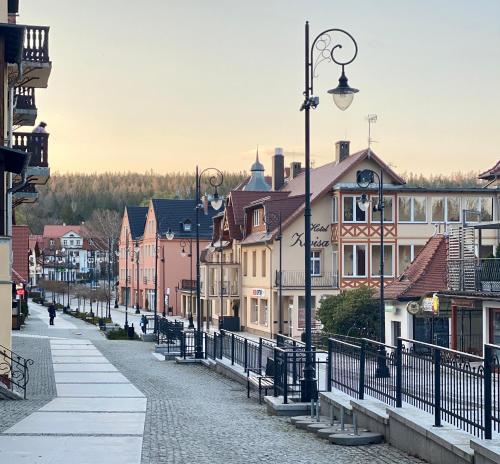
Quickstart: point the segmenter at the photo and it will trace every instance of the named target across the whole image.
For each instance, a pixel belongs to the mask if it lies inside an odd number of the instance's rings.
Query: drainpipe
[[[8,132],[7,139],[7,146],[12,149],[13,131],[13,119],[14,97],[14,87],[9,85],[8,92],[8,115],[7,128]],[[12,194],[15,193],[11,190],[12,188],[12,173],[8,172],[8,177],[7,204],[7,235],[12,237]]]
[[[273,251],[270,245],[269,246],[269,241],[265,240],[265,247],[270,251],[269,270],[270,268],[269,277],[269,281],[270,295],[271,297],[269,301],[269,305],[270,333],[270,339],[273,339],[273,334],[274,314],[275,310],[273,288],[273,271],[272,273],[273,267],[272,263],[273,261]],[[272,312],[271,309],[271,302],[272,304]]]

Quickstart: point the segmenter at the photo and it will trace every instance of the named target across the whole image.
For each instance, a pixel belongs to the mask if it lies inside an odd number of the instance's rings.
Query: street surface
[[[385,464],[421,463],[385,444],[368,447],[349,448],[332,445],[290,425],[285,418],[271,417],[255,398],[248,400],[243,386],[225,378],[200,365],[180,365],[170,361],[159,361],[151,355],[154,344],[137,341],[113,341],[105,339],[97,328],[58,312],[54,327],[48,326],[47,309],[30,303],[31,316],[22,331],[14,335],[14,351],[34,360],[26,401],[0,401],[0,463],[17,464],[108,464],[217,463],[246,463]]]

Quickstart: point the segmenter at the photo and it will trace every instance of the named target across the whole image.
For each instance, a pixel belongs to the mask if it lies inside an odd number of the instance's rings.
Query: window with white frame
[[[493,199],[490,197],[464,197],[464,209],[469,211],[465,218],[467,222],[489,222],[493,220]],[[477,211],[479,214],[472,213],[472,211]]]
[[[408,267],[418,254],[423,248],[423,245],[398,245],[398,275],[401,275]]]
[[[394,260],[393,245],[389,244],[384,246],[384,277],[394,277]],[[371,277],[380,277],[380,268],[381,260],[380,245],[371,245]]]
[[[398,221],[402,223],[407,222],[414,222],[423,223],[427,222],[427,204],[426,197],[422,196],[398,196]]]
[[[367,245],[363,244],[344,244],[343,249],[343,277],[366,277],[367,273],[366,271],[367,261]]]
[[[431,217],[433,222],[444,222],[446,216],[445,213],[446,202],[444,197],[433,197],[431,201],[431,209],[432,213]]]
[[[250,310],[251,322],[254,323],[258,323],[259,314],[258,309],[258,303],[259,303],[257,298],[251,298],[250,301]]]
[[[334,196],[333,198],[332,196],[332,223],[337,223],[338,221],[338,197]]]
[[[259,321],[260,325],[268,326],[268,303],[267,299],[260,299],[260,314]]]
[[[319,250],[314,250],[316,251],[311,251],[311,275],[313,276],[317,276],[321,275],[321,251]]]
[[[446,205],[447,217],[447,222],[460,222],[461,218],[461,198],[456,196],[454,197],[447,197]]]
[[[388,197],[384,196],[384,222],[389,223],[394,222],[393,199],[392,197]],[[380,222],[380,211],[372,211],[372,222]],[[372,197],[372,205],[377,205],[378,197],[374,196],[376,197]]]
[[[260,218],[259,209],[255,209],[253,212],[253,219],[252,223],[254,227],[257,226],[259,226],[260,222]]]
[[[460,222],[461,218],[461,201],[460,197],[432,197],[431,206],[432,204],[432,222]]]
[[[358,196],[343,196],[343,222],[366,222],[366,212],[360,209],[358,203],[362,198]]]

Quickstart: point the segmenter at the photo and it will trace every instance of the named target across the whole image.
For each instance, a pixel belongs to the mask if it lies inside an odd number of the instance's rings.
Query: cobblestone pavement
[[[268,416],[264,406],[259,405],[255,399],[247,400],[244,387],[200,365],[180,365],[170,361],[158,361],[151,354],[153,344],[136,341],[107,341],[98,331],[82,322],[71,319],[86,338],[91,339],[94,344],[148,399],[142,454],[142,464],[233,463],[282,463],[287,464],[304,463],[395,464],[420,463],[418,459],[412,458],[385,444],[366,447],[349,448],[332,445],[306,432],[295,429],[285,418]],[[48,367],[48,340],[25,337],[16,337],[15,345],[18,350],[36,357],[37,368],[33,373],[33,398],[24,403],[31,405],[29,413],[54,396],[53,372]],[[23,333],[56,336],[69,336],[76,330],[50,330],[33,318]],[[9,424],[20,419],[23,413],[15,414],[11,412],[13,402],[2,401],[0,405],[0,417],[11,414]],[[0,427],[8,427],[0,421]]]

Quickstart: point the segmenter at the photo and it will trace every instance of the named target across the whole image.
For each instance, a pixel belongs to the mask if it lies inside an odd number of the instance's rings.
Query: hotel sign
[[[325,248],[330,246],[330,234],[326,240],[318,235],[314,236],[314,234],[325,233],[329,232],[330,228],[330,225],[323,225],[317,223],[311,224],[311,246],[314,248]],[[305,232],[297,232],[292,235],[290,247],[298,246],[303,247],[305,246],[304,238]]]

